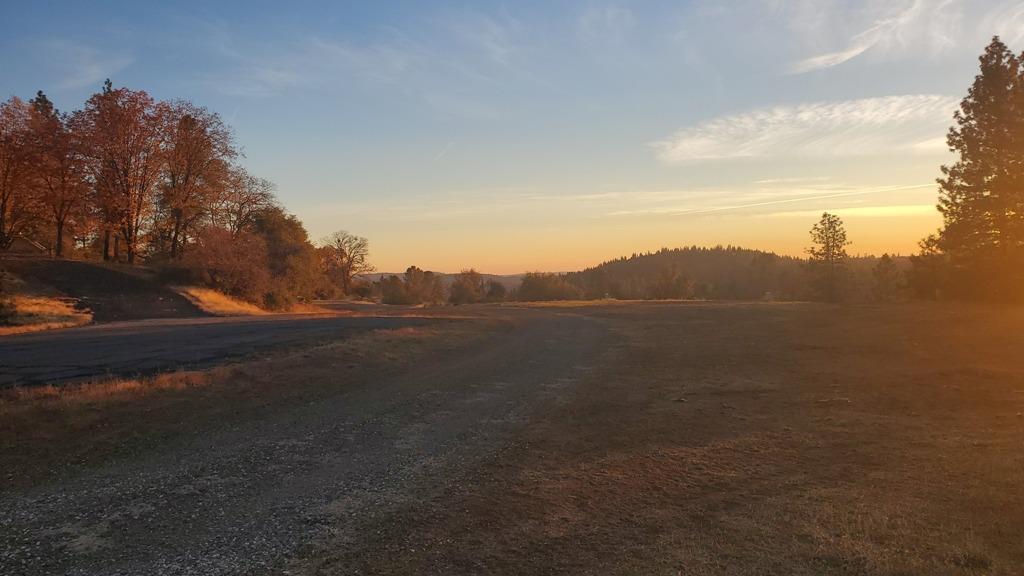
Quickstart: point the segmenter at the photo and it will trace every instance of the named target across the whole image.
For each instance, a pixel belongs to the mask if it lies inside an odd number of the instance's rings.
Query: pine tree
[[[819,297],[825,301],[834,302],[841,300],[844,294],[847,277],[846,260],[848,256],[845,248],[849,243],[843,222],[838,216],[824,212],[820,221],[812,227],[811,234],[814,245],[808,249],[810,270],[814,276],[814,287]]]
[[[949,148],[960,156],[954,164],[942,167],[943,177],[939,178],[940,198],[938,208],[945,221],[937,236],[928,239],[922,244],[926,251],[940,253],[948,257],[950,288],[956,295],[1005,299],[1020,295],[1024,286],[1024,146],[1024,83],[1020,58],[1015,56],[996,36],[980,58],[980,71],[954,117],[955,123],[946,137]]]
[[[900,272],[897,268],[896,264],[892,257],[888,254],[883,254],[872,270],[873,282],[871,298],[877,302],[890,302],[896,299],[899,289]]]

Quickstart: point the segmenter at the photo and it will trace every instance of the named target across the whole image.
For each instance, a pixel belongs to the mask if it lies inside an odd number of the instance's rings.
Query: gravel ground
[[[279,573],[291,556],[325,538],[333,543],[357,538],[366,527],[403,521],[404,505],[447,491],[473,469],[514,445],[515,432],[533,412],[570,386],[608,334],[599,322],[574,315],[543,315],[506,334],[478,353],[429,359],[408,374],[357,384],[328,401],[303,406],[263,421],[249,422],[183,443],[169,442],[169,449],[140,460],[117,462],[58,485],[48,484],[0,496],[0,574],[190,574],[246,574]]]

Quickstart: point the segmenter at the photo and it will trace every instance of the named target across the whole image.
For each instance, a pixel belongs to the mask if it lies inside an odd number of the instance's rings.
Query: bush
[[[380,280],[382,300],[383,304],[436,304],[444,301],[444,289],[439,276],[429,271],[424,271],[412,265],[401,278],[393,275]]]
[[[481,301],[484,297],[485,287],[481,275],[471,268],[462,272],[456,276],[450,288],[449,302],[455,305],[476,303]]]
[[[521,301],[573,300],[582,298],[582,291],[577,287],[568,283],[564,277],[556,274],[535,272],[525,274],[519,287],[515,292],[514,299]]]
[[[193,247],[186,255],[184,262],[195,280],[207,286],[227,294],[261,305],[266,305],[266,296],[271,290],[271,276],[267,269],[267,251],[263,239],[251,233],[241,232],[236,236],[226,229],[207,227],[198,233]],[[272,300],[276,303],[282,299],[278,296]]]
[[[505,300],[507,296],[507,288],[501,283],[495,280],[487,281],[485,297],[485,300],[489,302],[500,302]]]

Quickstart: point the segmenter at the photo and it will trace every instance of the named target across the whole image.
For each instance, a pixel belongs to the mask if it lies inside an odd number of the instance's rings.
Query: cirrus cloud
[[[671,164],[699,160],[785,156],[856,156],[901,153],[935,153],[934,143],[950,123],[958,102],[957,98],[940,95],[902,95],[831,102],[808,103],[761,108],[742,113],[714,118],[683,129],[670,137],[652,144],[660,159]]]

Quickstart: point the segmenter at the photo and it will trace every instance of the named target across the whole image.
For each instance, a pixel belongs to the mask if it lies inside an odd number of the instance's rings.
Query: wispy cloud
[[[228,42],[220,45],[221,54],[234,64],[229,73],[210,79],[211,85],[222,92],[234,95],[257,97],[275,95],[293,87],[324,85],[356,78],[387,84],[400,82],[422,57],[412,43],[396,36],[373,43],[359,45],[313,37],[300,41],[290,48],[267,57],[240,51]]]
[[[449,16],[446,21],[446,26],[450,33],[462,43],[476,52],[484,55],[492,61],[508,66],[516,54],[522,51],[524,45],[520,38],[524,32],[522,25],[508,13],[503,11],[497,14],[488,14],[476,12],[460,12]]]
[[[828,176],[811,176],[809,177],[791,177],[764,179],[756,181],[755,184],[766,186],[789,186],[793,184],[799,184],[815,182],[826,182],[832,179]]]
[[[827,209],[830,213],[844,217],[879,218],[904,218],[910,216],[934,216],[938,214],[936,207],[932,204],[876,205],[833,208]],[[820,215],[822,210],[798,210],[794,211],[771,212],[764,214],[756,215],[756,217],[785,218],[812,218]]]
[[[578,28],[580,34],[584,39],[617,42],[622,41],[625,37],[634,27],[636,22],[633,12],[628,7],[612,4],[605,4],[591,6],[585,9],[579,19]]]
[[[434,156],[433,160],[435,163],[439,161],[446,157],[453,147],[454,143],[450,141]]]
[[[97,86],[105,79],[112,76],[134,63],[134,57],[127,53],[108,52],[91,45],[66,39],[52,39],[40,43],[38,48],[62,79],[57,88],[64,89],[73,89],[93,85]]]
[[[790,66],[789,73],[799,74],[836,66],[859,56],[872,49],[892,53],[909,49],[923,50],[930,54],[938,54],[954,46],[962,25],[958,0],[913,0],[908,3],[881,3],[885,12],[874,14],[877,5],[871,4],[865,9],[874,21],[867,28],[851,37],[846,46],[838,50],[822,53],[799,60]],[[836,16],[845,17],[840,11]]]
[[[848,187],[832,191],[810,190],[800,194],[779,198],[777,193],[773,199],[753,201],[743,201],[742,194],[731,194],[742,200],[726,204],[694,202],[679,204],[620,210],[610,212],[605,216],[676,216],[695,215],[730,212],[797,203],[803,203],[885,193],[887,194],[934,188],[933,184],[872,187]]]
[[[1012,0],[1002,3],[989,12],[987,16],[982,19],[979,28],[982,34],[998,34],[1006,43],[1017,44],[1024,40],[1024,3],[1019,0]]]
[[[885,154],[895,152],[921,153],[934,150],[934,141],[949,123],[958,102],[956,98],[938,95],[905,95],[832,102],[811,103],[763,108],[744,113],[715,118],[684,129],[670,137],[652,144],[659,157],[666,162],[677,163],[698,160],[796,155],[801,156],[845,156]]]

